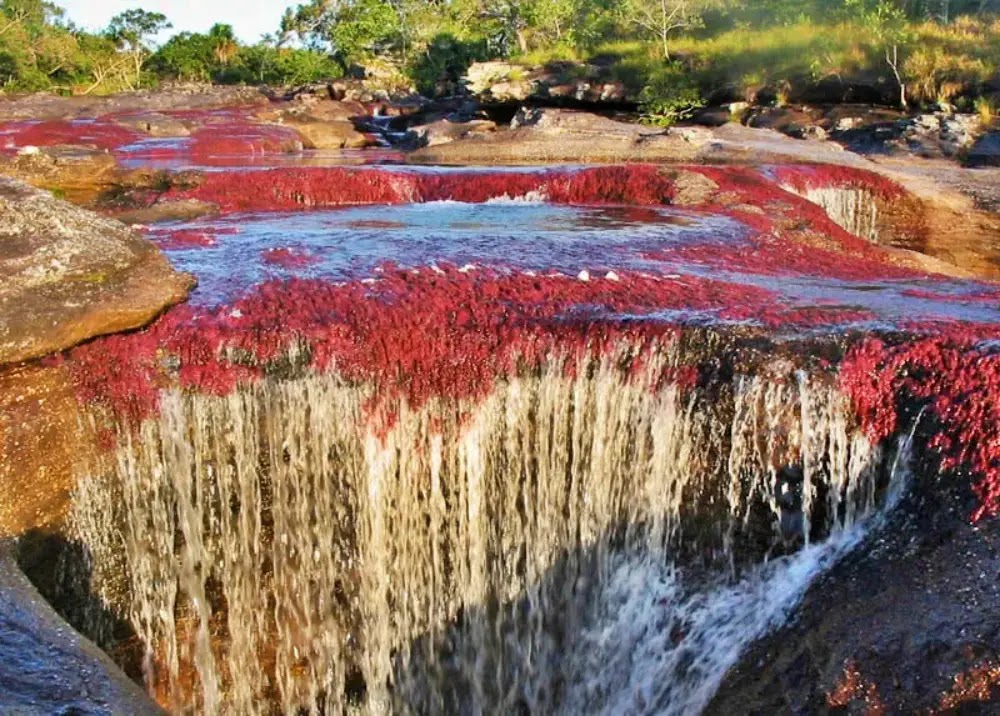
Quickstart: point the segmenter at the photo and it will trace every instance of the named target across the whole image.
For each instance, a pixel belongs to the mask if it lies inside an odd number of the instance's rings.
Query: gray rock
[[[975,167],[1000,167],[1000,131],[992,131],[980,137],[970,149],[967,156],[967,165]]]

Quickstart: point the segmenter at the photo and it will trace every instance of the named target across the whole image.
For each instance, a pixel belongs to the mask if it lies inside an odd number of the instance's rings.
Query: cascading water
[[[879,212],[875,194],[867,188],[855,186],[839,186],[811,187],[800,189],[785,185],[786,190],[799,194],[805,199],[821,207],[833,222],[850,233],[876,243],[880,239],[879,224]]]
[[[628,345],[604,356],[548,361],[539,370],[499,383],[483,401],[433,401],[415,410],[401,400],[391,426],[371,420],[369,387],[343,382],[335,373],[264,382],[224,397],[166,393],[159,415],[123,438],[113,463],[82,482],[73,507],[77,534],[90,550],[97,590],[128,619],[144,647],[144,672],[149,688],[175,710],[211,713],[338,712],[352,706],[368,712],[683,713],[702,705],[739,651],[789,609],[821,566],[843,551],[856,524],[875,509],[888,477],[877,451],[851,429],[845,401],[830,380],[775,366],[705,389],[654,380],[678,359],[675,342],[659,345],[638,375],[623,371]],[[815,541],[822,542],[760,569],[754,563]]]
[[[81,626],[139,672],[157,701],[176,713],[695,713],[747,645],[781,622],[816,577],[859,541],[905,469],[905,450],[885,447],[909,423],[875,369],[894,346],[862,341],[864,334],[998,322],[994,288],[974,282],[926,276],[901,258],[841,229],[818,207],[780,188],[767,171],[697,167],[702,186],[718,187],[703,209],[662,206],[676,188],[659,169],[614,167],[561,172],[307,171],[212,174],[181,197],[218,201],[223,215],[150,232],[180,268],[198,273],[201,284],[192,299],[139,334],[109,337],[73,350],[65,362],[111,451],[80,469],[71,525],[89,560],[74,567],[106,609]],[[862,195],[817,195],[837,221],[864,237],[875,222]],[[816,168],[769,169],[804,193]],[[106,617],[127,623],[133,634],[112,633]],[[887,194],[894,189],[872,181],[859,191]]]

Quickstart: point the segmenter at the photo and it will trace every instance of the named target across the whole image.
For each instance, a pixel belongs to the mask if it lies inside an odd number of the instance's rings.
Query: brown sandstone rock
[[[67,145],[34,149],[14,156],[0,159],[0,173],[19,179],[36,187],[58,191],[78,202],[89,201],[101,188],[115,181],[118,165],[113,155],[105,151],[87,147]]]
[[[285,123],[292,127],[302,136],[304,147],[310,149],[355,149],[369,146],[372,142],[368,136],[356,130],[353,124],[347,121],[294,121]]]
[[[422,142],[427,146],[435,146],[470,137],[488,135],[498,130],[495,122],[488,120],[473,120],[466,122],[454,122],[447,119],[441,119],[431,123],[413,128]]]
[[[160,201],[148,207],[139,208],[122,212],[115,215],[116,220],[129,225],[144,224],[153,224],[171,221],[192,221],[196,219],[217,214],[219,210],[217,205],[194,199]]]
[[[164,256],[150,243],[135,235],[123,225],[56,199],[50,195],[13,180],[0,180],[0,364],[19,362],[58,351],[94,336],[143,326],[166,307],[183,299],[193,285],[193,279],[172,269]]]
[[[139,114],[118,118],[117,123],[127,128],[132,129],[156,138],[185,137],[191,134],[190,128],[181,120],[159,112],[146,112]]]

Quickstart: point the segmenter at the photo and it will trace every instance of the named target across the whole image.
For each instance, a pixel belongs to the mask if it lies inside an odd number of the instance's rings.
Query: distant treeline
[[[1000,0],[314,0],[288,9],[276,31],[254,44],[239,43],[229,25],[217,24],[207,33],[179,33],[157,46],[153,41],[171,27],[167,16],[138,9],[121,13],[100,33],[85,32],[68,22],[59,6],[41,0],[0,0],[0,84],[7,92],[47,90],[77,93],[107,93],[172,81],[288,85],[339,77],[365,66],[389,86],[415,86],[424,92],[447,91],[473,60],[512,58],[534,63],[601,58],[613,74],[643,93],[653,111],[671,112],[693,106],[722,89],[732,96],[752,96],[765,85],[776,92],[803,78],[878,75],[897,87],[899,101],[929,102],[971,98],[988,89],[1000,70]]]

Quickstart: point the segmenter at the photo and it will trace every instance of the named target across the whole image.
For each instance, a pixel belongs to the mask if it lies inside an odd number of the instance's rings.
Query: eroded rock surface
[[[137,237],[122,225],[56,199],[48,194],[11,179],[0,180],[0,364],[17,362],[46,355],[97,335],[139,327],[170,305],[183,299],[192,286],[192,279],[173,270],[163,255],[151,244]]]
[[[146,90],[109,96],[78,96],[68,97],[44,94],[0,98],[0,118],[6,121],[25,119],[32,120],[78,118],[90,118],[113,113],[136,112],[159,112],[171,110],[207,110],[227,107],[266,104],[269,100],[259,89],[247,87],[222,87],[203,85],[188,85],[166,90]]]
[[[854,554],[811,588],[792,621],[754,646],[725,679],[707,714],[790,714],[821,713],[833,706],[848,707],[847,713],[992,713],[1000,696],[1000,684],[984,677],[978,689],[956,694],[962,676],[984,665],[1000,669],[1000,526],[995,519],[970,526],[967,502],[942,485],[923,485],[919,497],[903,507],[882,531],[871,536]]]
[[[165,713],[144,694],[139,686],[128,679],[109,658],[92,643],[71,629],[43,599],[19,569],[7,545],[0,545],[0,709],[6,714],[77,714],[89,716],[144,716]]]

